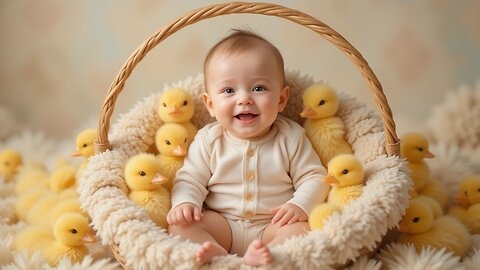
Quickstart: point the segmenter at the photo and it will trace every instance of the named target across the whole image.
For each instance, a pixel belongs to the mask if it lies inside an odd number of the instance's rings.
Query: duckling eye
[[[140,171],[139,174],[140,176],[144,176],[147,174],[143,171]]]
[[[423,152],[424,149],[421,147],[417,147],[417,151],[418,150],[421,152]]]
[[[72,234],[77,234],[77,230],[76,229],[72,229],[70,230]]]
[[[468,191],[466,190],[465,189],[464,193],[468,198]],[[479,188],[479,190],[480,190],[480,189]]]
[[[183,106],[187,106],[188,104],[188,102],[186,100],[183,102]]]
[[[348,174],[349,172],[349,170],[345,169],[342,171],[342,174]]]
[[[164,106],[162,107],[167,107],[166,103],[164,101],[162,105]]]
[[[11,164],[7,161],[6,161],[3,163],[7,166],[9,166]]]
[[[87,147],[88,145],[87,144],[83,144],[83,148]]]
[[[420,218],[418,217],[414,217],[413,220],[414,223],[416,223],[420,221]]]
[[[171,142],[168,140],[165,141],[165,142],[167,145],[171,145]]]
[[[184,142],[186,143],[187,142],[187,138],[185,138]]]
[[[319,103],[319,105],[324,105],[325,104],[325,100],[321,100]]]
[[[476,190],[478,191],[476,192],[480,192],[480,188]]]

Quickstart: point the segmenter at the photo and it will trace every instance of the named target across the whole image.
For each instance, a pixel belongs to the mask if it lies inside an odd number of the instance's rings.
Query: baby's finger
[[[194,219],[197,221],[199,221],[201,217],[202,213],[201,215],[201,211],[198,207],[194,207],[193,216],[194,214]]]
[[[176,216],[175,214],[177,221],[177,226],[178,224],[183,225],[185,224],[185,220],[183,214],[183,212],[181,211],[176,211]]]
[[[278,223],[280,227],[281,226],[282,226],[286,224],[293,216],[294,215],[293,212],[287,212]]]
[[[288,222],[287,224],[293,224],[299,221],[301,217],[299,216],[301,215],[294,215]]]
[[[172,225],[177,225],[177,221],[175,211],[171,211],[173,212],[170,212],[170,219],[172,223]]]
[[[281,208],[275,215],[272,220],[272,224],[276,224],[284,215],[286,211],[284,208]]]
[[[191,223],[192,221],[192,212],[190,208],[185,207],[184,209],[183,207],[183,216],[187,224]]]
[[[278,212],[281,206],[278,206],[270,210],[272,214],[274,214]]]
[[[172,222],[170,217],[171,213],[170,211],[167,215],[166,220],[168,225],[172,225]]]
[[[303,212],[300,216],[299,214],[299,221],[304,222],[308,220],[308,216],[304,213]]]

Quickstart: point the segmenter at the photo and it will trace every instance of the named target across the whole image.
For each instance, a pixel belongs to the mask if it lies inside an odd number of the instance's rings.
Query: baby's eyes
[[[261,92],[265,90],[265,88],[263,86],[259,85],[255,86],[252,90],[254,92]]]
[[[222,93],[229,94],[235,93],[233,92],[235,91],[231,88],[226,88],[222,90]]]

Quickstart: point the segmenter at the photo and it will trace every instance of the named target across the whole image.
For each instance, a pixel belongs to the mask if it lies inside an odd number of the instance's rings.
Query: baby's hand
[[[298,206],[290,203],[286,203],[279,206],[278,206],[271,210],[273,214],[276,214],[273,218],[271,223],[274,224],[278,223],[280,227],[286,224],[292,224],[296,222],[303,221],[307,221],[308,217],[306,213]]]
[[[195,204],[189,203],[182,203],[169,211],[167,215],[167,223],[170,225],[186,225],[190,224],[193,220],[198,221],[199,221],[202,215],[201,211]]]

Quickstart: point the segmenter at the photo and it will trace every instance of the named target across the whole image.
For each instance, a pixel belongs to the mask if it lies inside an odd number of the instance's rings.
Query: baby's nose
[[[252,99],[250,93],[246,93],[244,92],[239,95],[238,96],[237,104],[240,105],[245,105],[252,104]]]

